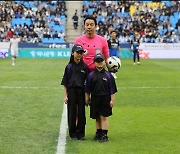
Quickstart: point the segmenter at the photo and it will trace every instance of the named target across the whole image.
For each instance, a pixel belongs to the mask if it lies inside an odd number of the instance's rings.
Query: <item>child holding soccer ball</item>
[[[108,141],[108,135],[107,137],[109,126],[109,124],[108,117],[112,115],[112,107],[114,106],[115,98],[115,94],[117,91],[117,89],[115,81],[111,73],[105,70],[105,66],[106,64],[104,55],[100,53],[97,53],[94,58],[95,70],[90,73],[89,74],[86,83],[86,104],[89,104],[89,99],[90,101],[90,118],[95,119],[96,119],[96,134],[94,138],[94,140],[99,140],[99,142],[104,142]]]

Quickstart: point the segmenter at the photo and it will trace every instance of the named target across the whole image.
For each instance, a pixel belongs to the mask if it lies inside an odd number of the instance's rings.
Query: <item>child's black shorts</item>
[[[90,118],[95,119],[96,119],[101,116],[107,117],[112,115],[112,108],[110,107],[110,103],[111,97],[109,96],[95,96],[91,95],[90,110]]]

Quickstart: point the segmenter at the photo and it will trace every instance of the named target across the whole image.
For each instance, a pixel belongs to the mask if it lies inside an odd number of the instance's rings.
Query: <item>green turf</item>
[[[175,153],[180,153],[179,143],[180,143],[180,83],[180,62],[178,59],[174,60],[148,60],[141,60],[141,65],[133,65],[132,59],[122,59],[122,67],[117,74],[118,78],[116,81],[118,89],[115,105],[113,109],[113,115],[109,118],[110,126],[108,135],[110,141],[106,143],[100,143],[92,140],[95,133],[95,121],[89,118],[89,106],[86,110],[87,119],[86,132],[86,141],[71,141],[67,135],[66,154],[90,154],[94,153],[99,154],[111,154],[115,153],[130,154],[149,154],[160,153],[164,154]],[[59,132],[59,128],[63,106],[63,90],[60,83],[64,68],[69,59],[17,59],[17,63],[13,68],[10,59],[0,59],[0,148],[0,154],[55,154]]]
[[[63,70],[67,60],[57,59],[43,59],[39,60],[35,59],[18,59],[17,64],[13,67],[11,63],[10,59],[0,59],[0,86],[2,86],[0,89],[0,106],[1,104],[0,113],[0,137],[1,135],[0,142],[1,147],[0,152],[2,154],[24,154],[28,153],[39,154],[48,154],[55,153],[56,149],[59,132],[59,129],[62,111],[63,97],[62,89],[60,85]],[[15,87],[17,88],[10,88]]]

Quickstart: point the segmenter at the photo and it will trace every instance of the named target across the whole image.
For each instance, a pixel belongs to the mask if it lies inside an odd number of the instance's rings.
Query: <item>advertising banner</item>
[[[180,43],[141,43],[139,49],[141,59],[142,58],[163,59],[179,59],[180,57]]]
[[[65,49],[51,49],[45,48],[47,49],[39,48],[22,48],[18,50],[20,51],[19,52],[18,57],[21,58],[69,58],[71,54],[71,48]],[[119,58],[132,58],[133,55],[132,54],[130,51],[131,50],[121,50],[121,57]]]
[[[9,42],[0,42],[0,58],[7,58],[9,54],[8,55],[8,51],[10,44]]]
[[[8,49],[0,49],[0,58],[7,58],[9,54],[8,53]]]
[[[72,44],[68,43],[58,43],[60,44],[56,43],[40,43],[42,42],[36,43],[28,43],[20,42],[19,44],[18,42],[18,47],[21,48],[71,48],[72,46]]]
[[[67,57],[69,58],[71,54],[71,49],[53,49],[43,48],[45,49],[41,48],[24,48],[19,49],[19,52],[18,57],[21,58],[67,58]]]
[[[21,58],[69,58],[71,54],[71,52],[72,44],[68,43],[60,44],[53,44],[33,43],[19,43],[19,52],[18,57]],[[165,59],[173,58],[175,59],[180,58],[180,43],[141,43],[139,48],[140,58],[145,58],[150,59],[148,58],[156,59],[154,58],[160,59],[167,58]],[[120,58],[132,58],[133,54],[129,48],[129,44],[125,43],[127,44],[121,44],[121,48],[120,53],[121,53]],[[0,58],[6,58],[11,55],[8,52],[9,46],[9,42],[0,42]]]

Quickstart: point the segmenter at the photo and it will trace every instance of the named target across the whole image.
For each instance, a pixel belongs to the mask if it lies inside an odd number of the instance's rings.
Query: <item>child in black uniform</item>
[[[71,55],[70,60],[67,66],[66,66],[64,74],[60,85],[64,85],[64,103],[67,104],[68,114],[68,120],[69,134],[71,138],[71,139],[75,139],[84,140],[85,134],[85,126],[86,122],[85,111],[85,81],[89,72],[89,70],[87,66],[83,61],[82,59],[82,55],[85,51],[84,50],[80,45],[77,44],[73,46]]]
[[[105,58],[101,53],[97,53],[94,58],[94,62],[96,67],[96,69],[90,73],[89,74],[86,83],[86,103],[87,105],[90,99],[90,117],[90,118],[95,119],[96,119],[96,135],[94,139],[101,141],[99,142],[104,142],[108,141],[108,137],[107,135],[109,126],[108,117],[112,115],[112,108],[114,105],[115,98],[115,94],[117,90],[116,84],[114,79],[110,72],[106,71],[104,68],[106,64],[105,62]],[[90,98],[90,96],[91,97],[91,101]]]

